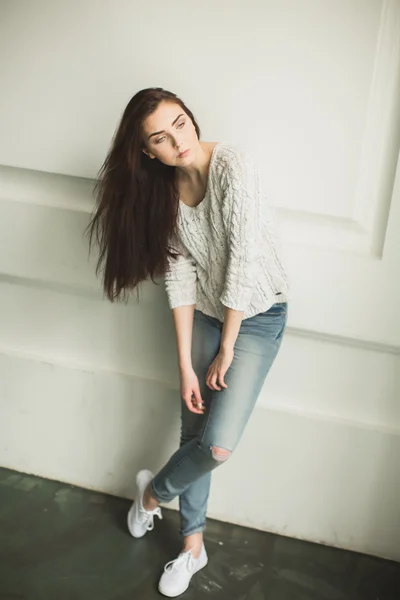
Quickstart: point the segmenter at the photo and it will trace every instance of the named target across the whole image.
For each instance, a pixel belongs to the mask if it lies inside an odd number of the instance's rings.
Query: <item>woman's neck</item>
[[[209,165],[211,156],[215,143],[211,142],[199,142],[198,148],[194,160],[190,165],[183,167],[177,167],[176,176],[177,174],[177,180],[186,184],[194,184],[206,181],[208,177]]]

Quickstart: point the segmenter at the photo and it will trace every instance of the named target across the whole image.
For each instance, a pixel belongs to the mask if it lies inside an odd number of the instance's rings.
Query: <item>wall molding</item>
[[[330,248],[369,256],[378,260],[382,259],[386,232],[395,180],[400,148],[400,3],[396,0],[383,0],[367,109],[355,196],[352,213],[347,217],[276,207],[276,212],[280,222],[283,240],[288,243],[312,245],[323,248]],[[94,207],[93,191],[96,180],[10,166],[0,165],[0,201],[12,201],[63,210],[70,210],[90,215]]]
[[[281,215],[283,239],[289,243],[304,244],[353,252],[381,260],[383,256],[384,245],[395,181],[400,149],[400,3],[396,0],[383,0],[367,109],[367,113],[362,143],[353,209],[349,217],[339,217],[327,214],[282,208],[276,210]]]
[[[363,350],[383,353],[400,356],[400,346],[388,344],[382,342],[338,334],[334,334],[310,329],[305,329],[294,327],[288,327],[287,331],[292,335],[300,337],[322,341],[337,345],[344,345]]]
[[[322,341],[332,344],[348,346],[363,350],[383,353],[400,356],[400,346],[378,341],[315,330],[307,328],[300,328],[288,325],[287,330],[287,334],[299,337]],[[20,276],[15,274],[0,273],[0,284],[18,285],[24,287],[45,289],[52,292],[84,297],[97,300],[104,297],[100,286],[98,287],[79,285],[45,279],[39,279],[35,277]],[[132,297],[130,301],[132,307],[140,308],[141,305],[160,302],[161,298],[156,286],[144,285],[140,296],[141,300],[138,304]],[[161,293],[163,293],[163,286],[161,281],[159,287]]]
[[[0,346],[0,357],[10,358],[37,363],[51,367],[56,367],[75,370],[92,374],[99,373],[125,378],[132,380],[159,385],[168,390],[179,394],[179,384],[170,380],[141,376],[124,371],[101,366],[95,366],[91,364],[75,361],[58,360],[48,356],[28,353],[20,349],[4,348]],[[262,403],[257,405],[257,409],[263,409],[313,420],[321,421],[358,428],[376,431],[386,435],[400,436],[400,426],[396,427],[389,427],[385,425],[368,421],[358,420],[345,418],[329,412],[320,412],[297,407],[278,404],[273,402],[268,402],[268,404]]]
[[[383,0],[372,79],[371,84],[360,164],[359,174],[352,218],[364,228],[370,239],[370,252],[381,258],[383,250],[395,180],[396,170],[400,149],[400,3],[396,0]]]
[[[42,207],[80,212],[91,214],[94,204],[93,190],[96,180],[72,176],[9,166],[0,165],[0,202],[15,202]]]

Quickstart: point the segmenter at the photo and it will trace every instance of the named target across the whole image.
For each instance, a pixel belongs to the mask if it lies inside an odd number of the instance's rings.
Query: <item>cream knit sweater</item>
[[[224,322],[224,306],[243,312],[245,319],[266,311],[276,302],[286,302],[288,298],[288,280],[279,256],[270,210],[262,195],[257,167],[249,154],[229,144],[222,142],[213,147],[205,196],[201,203],[195,207],[190,207],[180,201],[178,216],[178,239],[171,240],[171,246],[181,254],[177,260],[170,259],[165,277],[165,284],[171,309],[176,307],[194,304],[199,310]]]

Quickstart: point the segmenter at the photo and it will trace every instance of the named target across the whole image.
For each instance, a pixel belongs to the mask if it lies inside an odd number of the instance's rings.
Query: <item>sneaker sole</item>
[[[146,531],[141,535],[135,535],[132,530],[130,520],[131,522],[131,516],[133,511],[135,511],[135,505],[136,499],[139,494],[139,487],[143,478],[148,474],[153,478],[154,476],[151,471],[144,469],[146,470],[139,471],[136,477],[136,497],[128,513],[127,518],[127,524],[128,530],[132,537],[139,539],[143,537],[148,532]]]
[[[179,596],[187,591],[188,587],[189,588],[192,577],[202,569],[208,564],[208,556],[205,562],[205,563],[198,567],[194,572],[186,588],[181,591],[177,593],[172,594],[168,593],[161,588],[161,586],[158,587],[158,591],[162,594],[167,597],[175,597]]]
[[[128,513],[127,518],[127,524],[130,535],[136,539],[139,539],[144,536],[146,532],[142,535],[140,536],[134,534],[132,529],[131,526],[131,516],[132,512],[135,510],[134,505],[134,503]]]

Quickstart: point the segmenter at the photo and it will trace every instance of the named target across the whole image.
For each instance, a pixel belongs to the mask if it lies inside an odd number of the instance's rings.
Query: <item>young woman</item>
[[[97,206],[89,227],[91,244],[94,233],[101,250],[96,273],[104,261],[104,289],[111,302],[149,278],[164,275],[169,303],[172,310],[178,349],[182,415],[180,447],[156,476],[148,470],[141,470],[136,476],[137,493],[128,517],[129,532],[138,539],[154,528],[154,516],[162,517],[159,503],[166,503],[179,496],[183,549],[179,557],[166,565],[159,586],[160,592],[169,597],[178,596],[188,588],[192,575],[207,564],[207,556],[203,541],[212,470],[227,461],[241,437],[281,343],[287,316],[288,284],[274,238],[270,217],[263,200],[257,167],[249,154],[227,143],[200,142],[200,131],[192,113],[176,95],[160,88],[140,90],[128,103],[101,171],[97,187]]]

